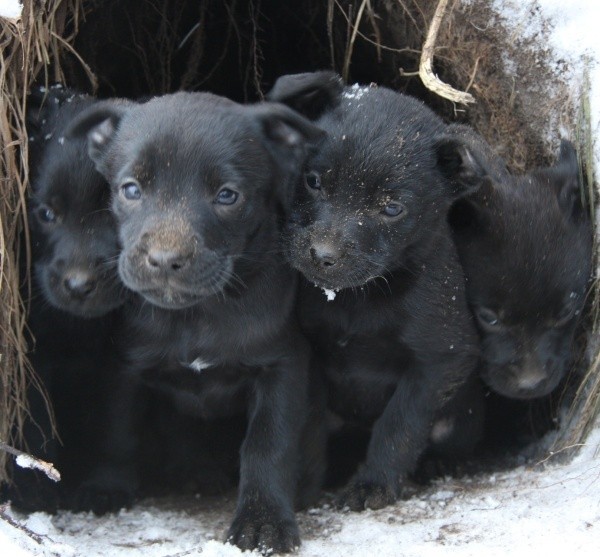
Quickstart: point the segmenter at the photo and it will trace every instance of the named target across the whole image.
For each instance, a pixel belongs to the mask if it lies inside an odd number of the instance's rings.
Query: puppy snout
[[[146,265],[152,270],[163,271],[171,273],[179,271],[185,268],[191,260],[193,254],[193,250],[177,249],[170,249],[150,248],[146,257]]]
[[[74,271],[71,271],[65,274],[63,280],[63,285],[66,292],[73,298],[82,299],[89,297],[96,287],[96,281],[94,277],[91,273],[81,270]]]
[[[525,358],[522,366],[514,366],[511,370],[518,388],[522,390],[533,390],[547,379],[547,373],[543,366],[534,358],[529,356]]]
[[[309,249],[314,263],[324,268],[334,267],[340,258],[340,252],[332,245],[324,243],[316,243]]]

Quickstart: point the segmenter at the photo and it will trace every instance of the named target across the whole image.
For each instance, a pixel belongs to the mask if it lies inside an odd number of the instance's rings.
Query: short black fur
[[[131,436],[128,431],[138,418],[132,400],[140,380],[170,394],[180,409],[209,421],[226,416],[247,415],[247,431],[242,445],[238,508],[227,538],[243,549],[290,551],[300,543],[293,511],[296,490],[305,503],[316,495],[324,467],[320,453],[324,441],[320,419],[313,419],[299,454],[303,428],[309,419],[309,347],[292,316],[296,293],[296,273],[285,264],[279,244],[280,227],[289,203],[291,179],[297,176],[308,145],[322,138],[322,131],[283,105],[267,104],[244,107],[215,95],[181,93],[154,99],[141,106],[106,103],[82,116],[71,132],[75,135],[88,134],[90,156],[113,187],[113,205],[123,246],[118,269],[124,283],[142,297],[124,327],[122,349],[126,380],[115,397],[109,450],[119,475],[100,470],[90,486],[90,506],[96,511],[108,495],[115,507],[131,498],[126,481]]]
[[[329,407],[347,421],[373,427],[366,458],[339,501],[354,510],[381,507],[394,501],[401,493],[404,480],[428,444],[433,422],[446,401],[474,368],[478,356],[477,339],[465,299],[464,278],[446,220],[450,204],[473,187],[447,180],[443,171],[446,158],[436,152],[436,137],[446,129],[442,121],[419,101],[383,88],[351,86],[339,91],[339,77],[327,72],[281,77],[267,98],[301,108],[315,98],[322,106],[311,105],[307,114],[319,116],[315,122],[329,134],[317,153],[307,161],[304,178],[300,180],[288,227],[287,253],[290,263],[304,274],[299,305],[302,324],[323,363],[329,387]],[[319,86],[330,92],[314,96]],[[337,94],[337,103],[328,100]]]

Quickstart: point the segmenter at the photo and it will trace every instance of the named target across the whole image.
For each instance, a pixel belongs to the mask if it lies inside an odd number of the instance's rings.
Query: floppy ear
[[[493,179],[487,165],[488,158],[477,150],[478,140],[485,141],[469,129],[465,135],[464,126],[456,126],[437,140],[435,147],[438,167],[449,183],[452,190],[454,202],[449,212],[448,222],[456,233],[466,232],[471,233],[475,229],[483,228],[489,220],[489,207],[494,201],[494,186]]]
[[[450,135],[442,135],[436,142],[434,147],[436,154],[438,168],[451,185],[453,196],[457,198],[472,194],[481,188],[491,186],[491,179],[484,162],[476,154],[474,149],[463,139]]]
[[[317,72],[286,75],[278,78],[273,87],[266,95],[266,100],[282,103],[292,108],[304,116],[312,120],[319,118],[327,109],[335,107],[340,101],[344,85],[341,77],[333,71],[319,71]]]
[[[276,103],[264,103],[245,108],[250,112],[258,127],[258,132],[261,139],[282,174],[280,181],[281,187],[278,193],[285,208],[290,206],[294,186],[294,179],[301,170],[305,159],[311,149],[315,148],[325,136],[325,132],[305,118],[286,106]]]
[[[68,139],[88,136],[88,154],[94,163],[98,171],[106,177],[108,172],[107,164],[109,151],[120,123],[127,110],[124,103],[117,104],[110,101],[101,101],[87,109],[77,116],[69,126],[65,135]]]
[[[552,167],[537,170],[533,174],[538,176],[548,181],[550,186],[554,189],[561,209],[566,218],[577,218],[581,215],[584,204],[582,198],[582,193],[580,188],[579,171],[579,165],[576,151],[574,146],[570,141],[562,140],[561,142],[559,156],[556,164]]]

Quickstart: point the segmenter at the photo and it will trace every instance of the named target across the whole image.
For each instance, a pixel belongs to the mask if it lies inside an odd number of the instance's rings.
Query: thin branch
[[[347,83],[351,58],[353,49],[361,19],[368,0],[362,0],[361,4],[359,8],[353,28],[351,36],[346,50],[342,73],[343,80]]]
[[[36,469],[41,471],[50,479],[56,482],[61,480],[60,472],[55,468],[52,463],[36,458],[29,454],[16,449],[0,440],[0,449],[16,457],[16,464],[21,467],[24,468]]]
[[[13,527],[23,532],[30,538],[38,544],[43,546],[44,542],[44,538],[31,530],[24,525],[18,522],[11,517],[6,513],[6,506],[3,504],[0,508],[0,519],[1,519]]]
[[[441,81],[433,72],[432,64],[438,32],[442,20],[449,0],[439,0],[423,47],[419,69],[419,74],[424,85],[436,94],[453,102],[464,104],[475,103],[475,98],[468,93],[459,91],[447,84]]]

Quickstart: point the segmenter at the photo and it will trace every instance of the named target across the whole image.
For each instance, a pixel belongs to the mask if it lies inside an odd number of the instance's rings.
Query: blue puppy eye
[[[39,207],[37,211],[37,216],[40,221],[47,224],[54,224],[57,220],[57,214],[48,206],[44,205]]]
[[[120,190],[124,198],[132,201],[141,199],[142,192],[138,184],[134,182],[126,182],[121,186]]]
[[[305,184],[310,188],[316,190],[321,190],[321,180],[320,175],[316,172],[313,171],[305,173]]]
[[[501,328],[502,324],[498,315],[493,311],[487,308],[481,307],[476,310],[475,313],[476,316],[482,326],[487,329],[496,329]]]
[[[225,205],[232,205],[238,200],[239,194],[235,191],[228,188],[224,188],[220,190],[215,199],[215,203]]]
[[[401,215],[404,211],[404,207],[402,204],[393,202],[395,203],[389,203],[383,208],[382,213],[389,217],[396,217]]]

